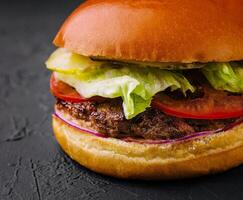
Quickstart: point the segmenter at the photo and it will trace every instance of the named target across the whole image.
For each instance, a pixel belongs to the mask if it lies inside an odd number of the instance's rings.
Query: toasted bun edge
[[[167,144],[144,144],[132,143],[113,138],[103,138],[91,135],[74,128],[70,126],[58,118],[53,115],[53,128],[56,139],[64,151],[74,160],[83,166],[94,171],[102,174],[120,178],[131,179],[160,180],[176,179],[199,176],[208,174],[221,172],[237,166],[243,163],[243,123],[230,130],[212,135],[202,137],[192,140],[177,143]]]

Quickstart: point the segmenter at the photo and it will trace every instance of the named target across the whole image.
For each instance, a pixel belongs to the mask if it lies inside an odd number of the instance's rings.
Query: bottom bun
[[[243,162],[243,123],[227,131],[201,137],[191,140],[181,142],[166,144],[143,144],[128,142],[113,138],[103,138],[88,134],[72,127],[57,117],[53,116],[53,127],[56,139],[67,154],[73,159],[82,165],[96,172],[115,177],[130,179],[162,180],[167,179],[174,179],[199,176],[211,173],[221,172],[239,165]]]

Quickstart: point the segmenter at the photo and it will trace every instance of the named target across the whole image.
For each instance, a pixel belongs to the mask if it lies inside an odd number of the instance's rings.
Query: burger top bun
[[[159,62],[179,62],[183,63],[200,62],[209,62],[213,61],[220,62],[243,59],[243,4],[242,0],[162,0],[92,0],[88,0],[77,8],[67,19],[54,39],[54,45],[66,48],[71,51],[82,55],[98,57],[108,59]]]

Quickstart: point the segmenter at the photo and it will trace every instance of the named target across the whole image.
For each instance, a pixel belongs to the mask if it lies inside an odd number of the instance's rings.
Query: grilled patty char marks
[[[107,135],[107,136],[116,138],[129,137],[149,139],[173,139],[178,138],[195,133],[201,131],[216,130],[225,126],[235,121],[234,119],[220,120],[207,120],[185,119],[178,118],[167,115],[157,109],[149,108],[144,112],[130,120],[126,119],[123,113],[122,105],[122,101],[119,99],[113,99],[112,101],[96,102],[88,102],[74,103],[68,102],[61,100],[57,100],[56,107],[59,110],[69,114],[77,120],[81,120],[84,127],[87,122],[87,128],[89,128],[91,124],[92,129]]]

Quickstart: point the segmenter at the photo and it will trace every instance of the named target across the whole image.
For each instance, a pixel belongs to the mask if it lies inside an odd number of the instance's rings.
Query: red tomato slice
[[[243,116],[243,95],[229,95],[229,93],[222,91],[215,90],[207,86],[203,87],[204,92],[204,96],[200,98],[176,100],[163,93],[157,94],[152,102],[152,106],[157,108],[163,111],[164,113],[181,118],[204,119],[224,119],[238,117]]]
[[[100,97],[96,97],[88,98],[83,97],[73,88],[67,84],[61,81],[56,81],[53,73],[50,80],[50,89],[53,95],[58,98],[69,102],[72,102],[76,103],[86,101],[100,101],[104,98]]]
[[[229,95],[229,93],[222,91],[215,90],[207,86],[203,86],[204,96],[199,98],[191,99],[184,99],[176,100],[163,93],[156,95],[152,102],[152,107],[155,107],[163,111],[164,113],[181,118],[204,119],[225,119],[230,118],[239,117],[243,116],[243,95]],[[65,83],[60,81],[56,81],[53,74],[50,81],[50,89],[54,96],[63,100],[71,102],[96,101],[104,101],[106,98],[99,97],[85,98],[80,95],[75,89]]]

